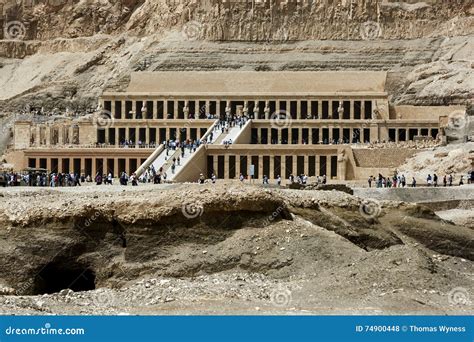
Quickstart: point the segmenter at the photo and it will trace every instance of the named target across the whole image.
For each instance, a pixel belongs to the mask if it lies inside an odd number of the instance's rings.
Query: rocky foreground
[[[366,314],[422,313],[443,314],[472,313],[474,244],[472,228],[441,219],[426,207],[399,202],[366,200],[338,191],[276,190],[230,183],[211,186],[185,185],[137,188],[91,187],[60,189],[4,189],[0,191],[0,289],[0,314],[271,314],[275,313]]]

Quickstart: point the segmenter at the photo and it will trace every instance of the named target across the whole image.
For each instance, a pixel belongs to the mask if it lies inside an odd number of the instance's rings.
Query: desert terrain
[[[472,313],[474,238],[472,223],[474,198],[471,185],[452,190],[461,201],[436,204],[436,212],[430,209],[429,200],[422,204],[380,199],[384,194],[358,197],[340,191],[288,190],[229,182],[219,184],[141,185],[137,188],[93,185],[62,189],[7,188],[1,190],[0,225],[1,283],[0,312],[4,314],[120,314],[124,315],[171,314],[431,314],[449,315]],[[434,189],[418,188],[422,197]],[[374,189],[374,191],[407,190],[412,189]]]

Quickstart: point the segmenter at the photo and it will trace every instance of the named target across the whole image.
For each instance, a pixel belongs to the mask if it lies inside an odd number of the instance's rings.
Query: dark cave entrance
[[[88,267],[75,263],[51,262],[44,267],[35,278],[34,290],[34,294],[47,294],[56,293],[64,289],[70,289],[76,292],[81,291],[86,291],[95,289],[95,281],[96,277],[94,271]]]

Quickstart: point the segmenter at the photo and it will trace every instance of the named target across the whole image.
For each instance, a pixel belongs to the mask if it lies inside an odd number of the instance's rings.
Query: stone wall
[[[417,151],[413,149],[399,148],[388,148],[386,149],[353,149],[353,154],[356,165],[356,167],[369,168],[395,168],[403,164],[407,158],[412,157]]]

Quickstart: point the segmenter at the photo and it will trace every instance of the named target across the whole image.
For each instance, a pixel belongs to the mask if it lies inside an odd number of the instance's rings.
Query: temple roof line
[[[187,72],[165,71],[163,72],[135,72],[131,74],[131,80],[126,91],[122,93],[105,92],[104,95],[119,94],[141,95],[148,94],[198,95],[219,96],[254,95],[268,96],[277,95],[329,95],[335,96],[345,94],[384,95],[387,72],[329,71],[318,72],[314,71],[277,72],[233,71],[195,71]]]

